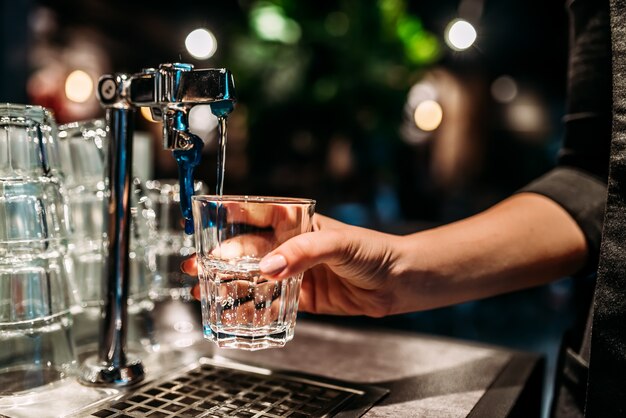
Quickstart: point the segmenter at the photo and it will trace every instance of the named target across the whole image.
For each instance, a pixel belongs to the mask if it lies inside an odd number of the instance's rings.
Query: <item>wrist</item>
[[[444,250],[433,248],[437,241],[428,238],[426,233],[417,233],[412,235],[396,237],[391,244],[395,247],[391,250],[396,255],[391,266],[389,274],[390,287],[393,294],[392,296],[393,304],[391,313],[395,314],[425,310],[441,306],[436,295],[446,292],[440,288],[446,283],[445,274],[442,268],[438,267],[441,263],[437,263],[437,255]]]

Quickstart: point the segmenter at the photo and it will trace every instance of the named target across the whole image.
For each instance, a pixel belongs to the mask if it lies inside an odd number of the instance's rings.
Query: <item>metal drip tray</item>
[[[293,372],[281,372],[202,357],[200,364],[191,369],[148,384],[136,391],[119,396],[105,403],[81,412],[79,416],[102,417],[239,417],[288,417],[292,418],[315,417],[359,417],[372,407],[374,403],[387,394],[388,390],[368,385],[361,385]]]

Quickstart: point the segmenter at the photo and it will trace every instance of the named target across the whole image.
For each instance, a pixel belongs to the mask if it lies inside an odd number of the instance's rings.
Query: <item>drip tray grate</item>
[[[389,391],[369,385],[359,385],[300,373],[280,372],[239,364],[203,358],[195,368],[149,384],[132,393],[123,395],[108,404],[82,412],[80,416],[101,417],[151,417],[286,417],[293,418],[316,417],[359,417]]]

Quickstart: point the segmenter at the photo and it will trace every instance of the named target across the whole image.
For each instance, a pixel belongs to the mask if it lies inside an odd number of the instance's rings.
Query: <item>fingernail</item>
[[[265,258],[260,261],[259,266],[261,273],[270,275],[274,275],[279,273],[287,267],[287,261],[283,255],[277,254],[279,255],[274,255]]]
[[[201,300],[201,294],[199,286],[195,285],[192,290],[192,294],[196,300]]]
[[[196,262],[195,258],[191,258],[182,262],[180,266],[182,271],[183,272],[189,274],[194,270],[195,270],[195,266]]]

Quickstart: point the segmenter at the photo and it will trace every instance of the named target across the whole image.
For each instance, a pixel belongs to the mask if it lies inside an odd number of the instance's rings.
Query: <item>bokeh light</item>
[[[211,139],[210,133],[217,128],[218,123],[217,118],[212,112],[210,105],[196,105],[190,110],[188,118],[189,118],[189,130],[200,138],[206,143]]]
[[[435,100],[438,96],[438,91],[436,87],[432,82],[427,80],[423,80],[414,85],[410,90],[408,95],[407,102],[411,109],[415,109],[421,102],[428,100]]]
[[[429,132],[433,131],[439,127],[443,118],[443,110],[440,104],[434,100],[425,100],[417,105],[414,114],[414,120],[417,127],[423,131]]]
[[[294,44],[300,39],[301,33],[301,28],[297,22],[285,16],[283,9],[275,5],[260,3],[262,4],[251,11],[251,23],[258,37],[264,40],[271,41],[276,41],[288,44]]]
[[[78,103],[84,103],[92,96],[94,87],[92,78],[85,71],[79,70],[75,70],[68,75],[65,84],[65,93],[67,98],[71,101]]]
[[[202,28],[198,28],[189,33],[185,40],[185,45],[187,50],[194,58],[201,59],[207,59],[213,56],[217,49],[217,41],[214,35],[209,30]]]
[[[342,36],[346,34],[349,28],[350,23],[349,18],[347,14],[342,12],[332,12],[325,18],[324,25],[329,34],[336,36]]]
[[[458,51],[463,51],[473,45],[477,37],[476,29],[468,22],[462,19],[454,19],[447,27],[445,35],[445,41],[451,49]]]
[[[438,39],[435,35],[425,30],[420,20],[413,16],[408,15],[399,19],[395,26],[397,35],[404,45],[405,54],[408,59],[415,64],[423,65],[432,63],[440,56],[440,48]]]
[[[518,93],[518,89],[517,84],[513,78],[505,75],[497,78],[491,85],[491,92],[492,96],[497,102],[504,103],[509,103],[513,101],[516,97]]]
[[[505,111],[505,116],[508,128],[517,133],[523,139],[535,142],[539,142],[545,140],[550,127],[549,120],[549,113],[546,105],[536,93],[526,93],[518,95],[511,103],[507,104]]]

